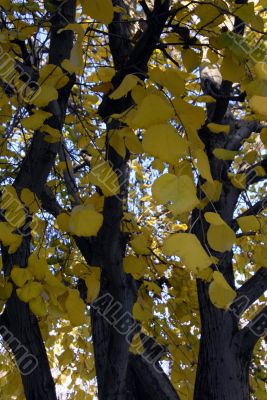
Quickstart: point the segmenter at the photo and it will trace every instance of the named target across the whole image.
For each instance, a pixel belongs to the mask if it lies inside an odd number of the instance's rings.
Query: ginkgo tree
[[[267,199],[265,187],[267,176],[267,72],[265,36],[266,0],[224,0],[146,0],[79,0],[16,1],[4,0],[0,2],[1,11],[0,54],[1,211],[0,234],[2,263],[0,292],[1,312],[0,399],[53,400],[60,399],[138,400],[147,399],[242,400],[266,398],[267,266]]]

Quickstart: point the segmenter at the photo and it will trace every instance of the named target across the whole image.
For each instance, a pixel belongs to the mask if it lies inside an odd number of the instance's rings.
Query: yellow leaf
[[[213,280],[209,286],[209,296],[212,303],[217,307],[223,309],[228,309],[231,304],[235,298],[236,296],[236,292],[230,286],[225,279],[222,273],[216,270],[213,274]]]
[[[116,100],[121,98],[127,95],[137,84],[138,83],[144,83],[138,77],[132,74],[127,74],[129,75],[126,75],[121,83],[118,88],[113,91],[109,96],[112,99]]]
[[[159,124],[167,121],[174,116],[174,111],[168,101],[159,95],[154,94],[150,94],[143,98],[143,99],[138,107],[136,112],[133,117],[131,122],[134,128],[149,128],[150,126]]]
[[[12,283],[7,281],[8,280],[4,280],[0,282],[0,300],[5,301],[11,296],[13,290],[13,286]]]
[[[36,110],[33,112],[35,113],[30,116],[21,120],[23,127],[29,130],[29,129],[36,130],[40,128],[44,123],[44,121],[52,115],[51,113],[40,110]]]
[[[178,97],[183,95],[185,88],[184,79],[181,75],[181,72],[176,70],[172,68],[168,68],[164,70],[160,70],[162,69],[156,67],[150,70],[149,73],[150,78],[171,92],[173,95]]]
[[[209,130],[213,133],[218,134],[223,133],[228,134],[230,131],[230,126],[228,125],[222,125],[214,123],[208,123],[207,126]]]
[[[33,104],[39,107],[43,107],[49,104],[51,101],[56,100],[57,100],[58,96],[58,91],[53,87],[48,85],[48,84],[44,84],[40,86],[40,91],[30,99],[30,104]]]
[[[137,280],[143,277],[144,274],[147,266],[145,262],[142,258],[131,255],[128,256],[127,256],[123,259],[123,263],[124,271],[127,273],[131,274]]]
[[[41,281],[47,278],[49,274],[49,268],[45,258],[44,257],[40,257],[35,253],[33,253],[29,256],[28,261],[28,268],[29,270],[36,279]]]
[[[16,285],[20,287],[24,286],[27,281],[32,279],[32,275],[30,271],[27,268],[13,267],[11,273],[11,277],[13,281]]]
[[[233,160],[235,157],[237,153],[236,151],[229,150],[222,148],[217,148],[213,150],[213,153],[215,157],[221,160]]]
[[[236,239],[235,233],[234,232],[217,213],[210,212],[206,212],[204,216],[206,220],[210,225],[207,234],[207,239],[209,244],[211,248],[219,252],[230,251]]]
[[[231,181],[232,185],[240,189],[245,189],[246,187],[247,178],[245,173],[235,174],[231,174],[229,173],[228,175]]]
[[[202,246],[196,235],[187,233],[177,233],[170,236],[164,240],[163,247],[163,251],[166,255],[171,256],[176,256],[180,257],[185,266],[190,270],[196,273],[209,267],[212,263],[212,259],[208,255]]]
[[[183,49],[181,53],[182,55],[182,57],[183,63],[188,72],[191,72],[195,70],[200,64],[202,60],[202,54],[197,52],[190,48],[188,49]]]
[[[179,98],[176,98],[172,101],[175,108],[176,113],[178,122],[182,124],[184,128],[187,133],[189,142],[192,148],[204,148],[204,144],[200,139],[197,133],[197,129],[198,131],[204,123],[206,119],[206,115],[204,109],[201,107],[193,105]]]
[[[124,158],[126,154],[126,149],[124,137],[121,135],[119,130],[109,131],[109,145],[112,146],[121,157]]]
[[[70,215],[69,215],[65,212],[63,212],[59,214],[56,219],[56,222],[59,229],[65,232],[67,232],[69,231]]]
[[[112,0],[81,0],[82,7],[83,11],[84,14],[88,15],[94,19],[107,25],[111,23],[113,19],[114,15]]]
[[[9,248],[8,253],[11,254],[15,253],[22,241],[22,236],[21,236],[12,232],[16,228],[12,228],[7,222],[0,222],[0,242],[1,240],[4,246],[9,246]]]
[[[48,142],[53,143],[60,141],[60,131],[57,129],[50,127],[52,126],[47,125],[43,125],[41,131],[48,134],[48,136],[44,139]]]
[[[196,155],[197,163],[197,167],[200,174],[203,178],[212,183],[213,181],[213,179],[211,175],[209,160],[206,154],[202,149],[198,149],[195,153]]]
[[[87,237],[92,236],[96,236],[103,223],[103,215],[94,210],[94,209],[91,205],[85,206],[80,205],[73,208],[70,216],[69,225],[70,230],[74,235]]]
[[[99,267],[90,267],[89,271],[86,276],[85,281],[87,289],[87,302],[90,303],[98,297],[100,289],[100,279],[101,271]]]
[[[92,169],[88,176],[89,182],[94,185],[100,187],[102,191],[105,196],[112,196],[120,193],[120,189],[117,175],[107,161],[99,161]]]
[[[196,195],[196,189],[194,184],[191,178],[186,175],[182,175],[178,177],[172,174],[165,174],[160,177],[153,183],[152,190],[152,194],[154,198],[158,203],[165,204],[169,210],[176,214],[181,214],[185,212],[190,211],[200,203]]]
[[[133,239],[130,242],[132,248],[137,254],[142,255],[148,255],[150,254],[150,250],[149,247],[151,243],[151,241],[149,237],[144,233],[142,233],[138,235]]]
[[[222,187],[222,183],[216,180],[212,181],[214,182],[210,182],[206,181],[202,186],[201,184],[201,188],[207,197],[209,201],[213,201],[215,202],[219,201],[221,193]]]
[[[73,351],[69,348],[68,348],[62,352],[59,356],[57,356],[59,363],[61,367],[65,367],[72,362],[75,358]]]
[[[78,326],[83,324],[86,322],[85,313],[86,306],[82,299],[80,298],[79,291],[75,289],[69,289],[68,296],[65,302],[65,304],[66,310],[72,326]]]
[[[258,62],[254,67],[254,71],[257,79],[263,80],[267,80],[267,63],[263,62]]]
[[[260,221],[256,216],[250,215],[252,216],[246,216],[238,218],[237,221],[239,226],[243,232],[255,231],[255,232],[259,231],[261,227]]]
[[[28,188],[24,188],[21,192],[21,193],[20,197],[22,201],[27,207],[28,208],[30,213],[32,214],[37,212],[40,208],[41,203],[36,194],[31,191]]]
[[[63,72],[61,68],[53,64],[47,64],[42,68],[41,68],[38,82],[42,87],[42,83],[48,85],[57,89],[61,89],[63,87],[68,83],[69,79],[67,75]]]
[[[29,302],[29,306],[33,314],[37,315],[35,316],[44,317],[47,313],[47,307],[45,302],[41,296],[37,296],[37,297],[30,300]]]
[[[220,71],[223,78],[223,79],[228,80],[234,82],[239,82],[243,80],[246,76],[246,74],[245,63],[240,60],[232,54],[232,53],[229,49],[225,49],[224,55]]]
[[[141,305],[139,302],[136,302],[133,307],[133,315],[134,319],[141,321],[148,321],[151,317],[152,319],[151,311],[146,308],[142,306]]]
[[[16,289],[17,297],[18,295],[19,299],[25,302],[28,302],[33,299],[40,295],[43,289],[43,287],[41,283],[37,282],[33,281],[35,282],[29,282],[27,283],[21,288]]]
[[[267,97],[254,95],[255,96],[252,96],[249,102],[251,109],[256,113],[261,115],[265,117],[267,117]]]
[[[181,138],[177,130],[168,124],[161,124],[159,125],[151,126],[143,135],[143,139],[142,144],[145,152],[164,161],[172,164],[176,163],[179,157],[186,154],[188,147],[187,141],[185,139]]]

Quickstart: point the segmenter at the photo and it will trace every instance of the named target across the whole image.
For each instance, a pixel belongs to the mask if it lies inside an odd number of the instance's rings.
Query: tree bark
[[[198,281],[198,289],[202,314],[201,318],[202,324],[201,336],[195,389],[194,396],[194,400],[249,400],[249,366],[252,355],[247,353],[240,338],[235,316],[228,311],[217,309],[213,306],[209,300],[207,291],[208,286],[205,282]]]

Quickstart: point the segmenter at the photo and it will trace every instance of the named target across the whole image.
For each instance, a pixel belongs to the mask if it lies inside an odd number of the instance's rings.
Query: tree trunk
[[[245,354],[245,348],[240,338],[236,318],[231,312],[216,308],[211,304],[208,294],[208,284],[200,281],[198,283],[198,292],[200,303],[201,322],[202,326],[197,372],[194,396],[194,400],[249,400],[249,367],[251,354]]]
[[[5,311],[1,320],[0,332],[6,345],[10,348],[14,355],[18,369],[21,375],[25,396],[27,400],[57,400],[54,382],[52,376],[44,344],[42,338],[37,319],[29,310],[28,304],[21,302],[16,295],[15,290],[7,303]]]

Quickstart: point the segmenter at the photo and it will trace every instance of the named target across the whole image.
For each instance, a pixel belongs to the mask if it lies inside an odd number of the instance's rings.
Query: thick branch
[[[241,314],[249,308],[267,289],[267,268],[262,267],[248,280],[237,290],[237,296],[236,298],[231,306],[231,310],[236,317],[240,318]]]
[[[241,331],[240,333],[243,343],[244,346],[247,351],[252,352],[254,347],[259,339],[265,335],[267,334],[267,306],[265,306]]]

